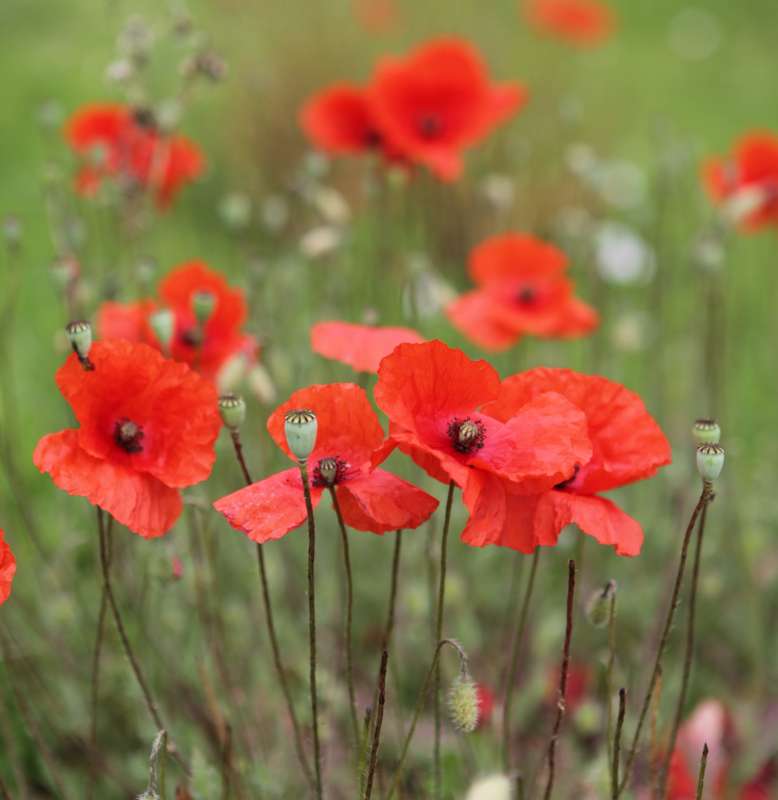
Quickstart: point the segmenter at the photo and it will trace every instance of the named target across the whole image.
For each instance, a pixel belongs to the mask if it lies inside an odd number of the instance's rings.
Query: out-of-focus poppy
[[[11,592],[12,581],[16,572],[16,560],[13,553],[4,538],[4,531],[0,527],[0,605],[4,603],[8,598]]]
[[[539,31],[579,45],[589,46],[601,43],[611,35],[615,26],[615,17],[610,7],[599,0],[524,0],[522,8],[528,22]]]

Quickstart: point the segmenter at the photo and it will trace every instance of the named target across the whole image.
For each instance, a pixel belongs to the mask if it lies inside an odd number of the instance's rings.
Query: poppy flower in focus
[[[67,123],[65,134],[70,146],[83,160],[76,178],[76,188],[83,195],[92,195],[97,191],[104,179],[120,177],[134,182],[153,191],[157,207],[164,208],[171,203],[182,186],[194,179],[202,172],[204,161],[199,148],[184,136],[164,134],[158,129],[151,115],[146,112],[119,104],[94,104],[85,106],[74,114]]]
[[[16,560],[9,545],[4,540],[4,532],[0,527],[0,605],[4,603],[8,598],[11,592],[11,586],[16,570]]]
[[[297,391],[271,415],[268,421],[268,431],[275,442],[289,457],[295,460],[288,447],[284,431],[284,419],[287,412],[299,407],[315,412],[318,422],[317,441],[308,461],[312,501],[316,507],[326,489],[334,488],[344,522],[355,529],[380,534],[394,530],[416,528],[429,518],[438,506],[437,500],[406,481],[377,467],[389,453],[381,453],[384,440],[383,430],[364,390],[354,384],[339,383],[327,385],[316,385]],[[215,501],[214,508],[225,516],[231,525],[259,543],[282,537],[305,522],[306,512],[299,468],[293,467]]]
[[[424,165],[443,180],[455,180],[463,170],[462,153],[487,136],[496,126],[516,113],[527,99],[526,89],[517,82],[495,84],[490,81],[486,66],[477,50],[464,40],[452,38],[432,41],[403,58],[386,58],[378,62],[369,90],[373,111],[378,127],[389,147],[404,156],[411,162]]]
[[[215,380],[220,370],[231,357],[239,353],[245,353],[251,361],[256,355],[257,346],[254,339],[241,331],[248,314],[247,304],[242,290],[231,287],[220,273],[212,270],[204,262],[192,261],[175,268],[164,278],[159,287],[159,304],[150,299],[128,304],[111,302],[103,304],[98,313],[98,329],[102,338],[140,341],[160,349],[160,344],[149,322],[151,314],[159,308],[166,308],[174,313],[174,328],[169,346],[169,355],[176,360],[184,362],[210,380]],[[204,321],[198,320],[196,304],[199,299],[205,298],[212,307]]]
[[[378,327],[335,321],[318,323],[312,326],[310,334],[313,351],[325,357],[345,363],[357,372],[376,373],[382,359],[402,343],[421,343],[425,339],[413,329],[401,327]]]
[[[475,248],[470,255],[469,273],[478,288],[459,297],[447,307],[446,312],[452,324],[479,346],[492,351],[504,350],[512,345],[524,334],[547,338],[582,336],[592,331],[600,321],[597,312],[573,295],[574,284],[565,276],[567,261],[565,254],[553,246],[528,235],[513,233],[490,238]]]
[[[43,436],[32,455],[37,469],[50,475],[56,485],[70,494],[82,496],[112,515],[116,520],[144,538],[161,536],[171,528],[183,509],[179,490],[207,479],[215,459],[214,445],[220,426],[215,387],[184,365],[167,359],[145,344],[117,340],[96,342],[88,353],[95,370],[87,372],[73,353],[56,374],[57,385],[73,411],[80,427]]]
[[[525,0],[523,7],[526,20],[539,31],[550,34],[578,45],[595,45],[601,43],[611,35],[615,26],[614,14],[608,6],[598,0]]]
[[[584,413],[592,449],[590,457],[577,463],[573,475],[534,497],[522,496],[514,491],[510,495],[508,519],[513,521],[502,533],[501,544],[528,552],[536,545],[555,546],[562,528],[572,523],[601,543],[613,546],[619,555],[634,556],[640,552],[644,535],[640,524],[599,494],[652,476],[660,467],[671,463],[671,450],[668,441],[637,395],[619,384],[598,376],[589,376],[565,369],[537,368],[510,377],[503,381],[498,398],[483,408],[483,412],[504,421],[510,420],[532,403],[552,392],[562,396]]]
[[[754,132],[744,137],[736,144],[734,154],[728,158],[713,158],[703,166],[703,179],[708,192],[713,201],[718,204],[726,204],[733,218],[747,231],[756,231],[766,226],[778,224],[778,136],[768,132]]]
[[[486,413],[487,405],[500,395],[500,377],[486,361],[472,361],[465,354],[438,341],[425,343],[400,345],[380,363],[375,394],[376,402],[390,419],[390,433],[385,450],[396,447],[407,454],[433,477],[445,483],[453,482],[464,490],[463,498],[472,515],[461,537],[469,544],[480,545],[490,544],[505,525],[506,500],[498,494],[506,478],[519,493],[543,492],[572,477],[576,464],[590,460],[591,450],[584,413],[557,392],[541,393],[509,419],[499,419]],[[486,489],[493,490],[483,503],[481,495]]]

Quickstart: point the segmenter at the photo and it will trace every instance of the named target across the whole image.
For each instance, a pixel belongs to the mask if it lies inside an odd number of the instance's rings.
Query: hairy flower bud
[[[91,323],[85,321],[76,321],[69,323],[66,327],[67,336],[73,350],[78,357],[84,368],[90,370],[94,369],[88,357],[90,352],[93,340]]]
[[[599,589],[594,592],[587,603],[586,614],[589,621],[594,627],[599,628],[605,627],[608,623],[610,615],[610,609],[611,601],[616,592],[616,582],[612,580],[605,584],[604,589]]]
[[[192,297],[192,310],[198,323],[202,325],[206,324],[214,312],[216,305],[216,298],[214,294],[208,291],[198,291]]]
[[[697,444],[719,444],[721,434],[720,427],[716,421],[712,419],[697,419],[692,429],[693,436]]]
[[[175,320],[174,313],[168,309],[161,309],[152,313],[149,317],[149,323],[157,339],[163,350],[167,352],[173,337],[175,326]]]
[[[707,482],[712,482],[718,478],[723,468],[725,459],[725,451],[719,444],[700,444],[697,448],[696,459],[699,473],[703,480]]]
[[[451,685],[448,695],[448,704],[449,716],[454,727],[460,732],[467,733],[474,731],[478,723],[479,707],[477,686],[467,672],[461,672]]]
[[[220,397],[218,403],[220,415],[225,426],[232,430],[236,430],[245,422],[246,408],[245,402],[241,396],[234,394],[227,394]]]
[[[285,434],[288,447],[296,458],[301,462],[305,462],[315,447],[318,427],[318,423],[315,413],[308,409],[294,409],[285,414]]]

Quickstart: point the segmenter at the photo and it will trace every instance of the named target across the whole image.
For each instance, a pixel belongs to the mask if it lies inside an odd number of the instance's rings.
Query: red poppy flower
[[[215,380],[220,370],[232,355],[243,352],[255,357],[257,348],[253,338],[242,333],[241,329],[247,318],[247,305],[242,291],[229,286],[223,276],[200,261],[192,261],[179,266],[169,273],[159,286],[160,305],[172,310],[175,320],[175,330],[170,346],[170,355],[176,360],[185,362],[210,380]],[[158,307],[153,300],[143,300],[135,303],[123,304],[112,302],[103,304],[98,313],[98,330],[104,339],[124,339],[144,342],[159,349],[159,342],[149,324],[149,316]],[[214,310],[203,325],[198,324],[193,307],[195,296],[201,293],[210,294],[214,299]]]
[[[726,202],[743,206],[738,216],[743,228],[747,230],[757,230],[766,226],[778,224],[778,136],[768,132],[754,132],[743,137],[736,145],[734,155],[726,159],[716,158],[709,161],[703,166],[703,179],[711,198],[718,203]]]
[[[311,344],[313,351],[325,357],[345,363],[358,372],[376,373],[382,359],[401,344],[424,342],[423,337],[412,329],[401,327],[377,327],[333,321],[317,323],[311,329]]]
[[[353,9],[356,19],[365,30],[372,33],[384,33],[397,26],[399,18],[399,11],[396,0],[353,0]]]
[[[378,63],[369,91],[377,126],[389,147],[406,157],[409,161],[425,165],[443,180],[454,180],[462,172],[462,152],[487,136],[494,127],[514,114],[526,100],[527,92],[520,83],[494,84],[490,82],[485,64],[474,47],[460,39],[441,39],[429,43],[404,58],[386,58]]]
[[[447,307],[446,312],[453,325],[478,345],[486,349],[496,351],[511,347],[524,333],[541,337],[575,337],[588,333],[598,325],[598,313],[573,295],[573,283],[565,277],[567,258],[560,250],[526,234],[507,234],[488,239],[473,250],[470,257],[469,273],[479,288],[460,297]]]
[[[16,570],[16,560],[9,545],[4,540],[4,531],[0,527],[0,605],[4,603],[8,598],[11,592],[11,586]]]
[[[145,344],[119,340],[94,343],[89,356],[96,369],[85,372],[74,353],[56,373],[57,385],[73,411],[80,426],[42,437],[32,457],[39,471],[49,473],[55,484],[70,494],[85,497],[134,532],[146,538],[163,535],[175,522],[183,507],[178,489],[204,481],[209,476],[215,458],[214,445],[220,426],[216,392],[212,385],[184,365],[166,359]]]
[[[268,421],[268,429],[276,444],[292,459],[284,435],[284,417],[287,411],[297,408],[311,409],[318,418],[318,434],[315,447],[308,461],[313,505],[318,505],[326,488],[334,487],[345,523],[356,529],[381,534],[387,531],[417,527],[429,518],[439,504],[437,500],[409,483],[377,467],[389,453],[380,454],[385,435],[363,389],[351,383],[312,386],[295,392],[288,401],[275,410]],[[295,467],[276,474],[217,501],[214,506],[236,528],[260,543],[282,537],[305,522],[306,512],[299,470]]]
[[[71,117],[66,126],[66,137],[74,151],[85,158],[76,179],[77,190],[83,194],[93,194],[106,177],[124,177],[153,189],[157,206],[165,207],[170,204],[181,187],[198,176],[203,168],[203,157],[195,144],[184,137],[163,134],[142,113],[120,104],[95,104],[83,107]]]
[[[609,37],[615,26],[614,14],[607,5],[597,0],[524,0],[524,12],[528,22],[541,31],[558,37],[579,45],[591,45],[598,44]]]
[[[637,395],[619,384],[598,376],[589,376],[564,369],[537,368],[508,378],[503,382],[498,399],[482,408],[485,413],[502,420],[508,420],[551,391],[563,396],[585,414],[592,447],[591,457],[578,462],[573,475],[542,494],[534,497],[521,496],[509,487],[509,504],[508,519],[513,522],[503,530],[499,543],[528,553],[537,544],[550,546],[555,544],[562,529],[571,522],[601,543],[614,546],[618,555],[637,555],[642,547],[643,533],[640,524],[620,510],[613,502],[597,495],[603,492],[652,476],[658,468],[671,462],[671,451],[668,441]]]
[[[542,492],[572,477],[576,464],[592,456],[583,412],[555,391],[541,394],[509,419],[501,420],[486,413],[484,408],[500,394],[500,379],[495,370],[484,361],[471,361],[462,351],[451,349],[438,340],[426,343],[401,345],[381,362],[375,393],[376,402],[390,419],[390,436],[384,451],[398,447],[435,478],[447,483],[453,481],[464,490],[463,499],[472,515],[461,537],[466,543],[479,546],[493,543],[506,523],[506,483],[522,494]]]

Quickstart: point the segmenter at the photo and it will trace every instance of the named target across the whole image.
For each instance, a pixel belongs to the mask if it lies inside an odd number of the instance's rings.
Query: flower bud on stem
[[[87,371],[94,371],[94,365],[89,358],[89,354],[93,341],[92,328],[90,323],[86,321],[76,321],[69,323],[66,327],[66,331],[68,339],[82,366]]]

